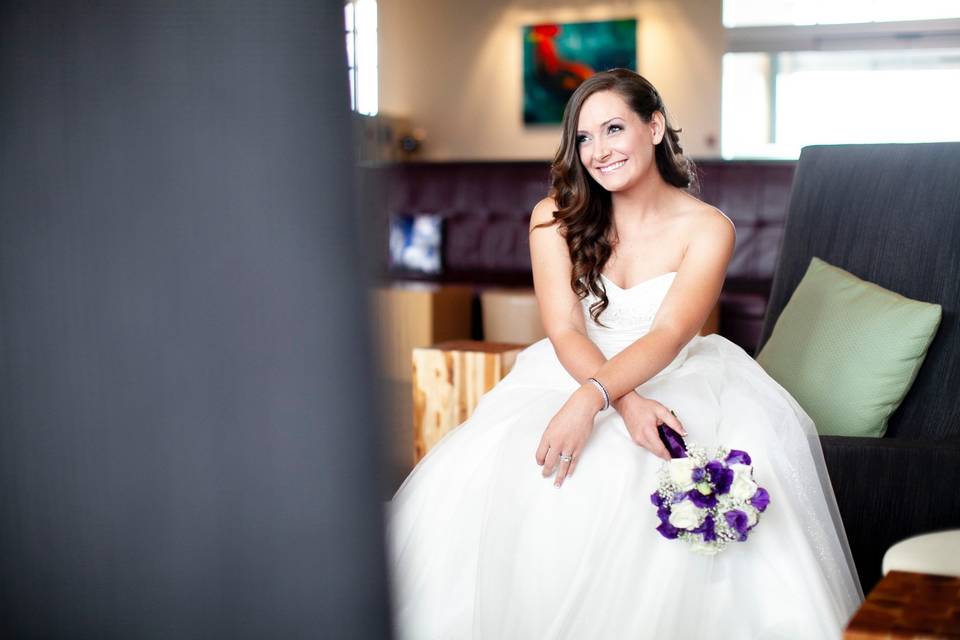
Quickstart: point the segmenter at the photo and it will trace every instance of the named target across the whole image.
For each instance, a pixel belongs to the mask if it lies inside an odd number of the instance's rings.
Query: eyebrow
[[[613,120],[620,119],[624,119],[620,116],[614,116],[614,117],[607,120],[600,125],[601,128],[612,122]],[[582,130],[578,130],[577,133],[587,133],[586,131]]]

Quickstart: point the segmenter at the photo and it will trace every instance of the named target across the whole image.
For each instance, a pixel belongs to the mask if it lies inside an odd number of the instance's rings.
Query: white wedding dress
[[[388,556],[398,637],[405,639],[535,639],[838,638],[862,597],[813,424],[793,398],[741,349],[720,336],[695,337],[670,365],[636,390],[674,410],[688,432],[687,442],[709,447],[721,444],[751,453],[756,481],[770,492],[770,504],[745,543],[735,543],[715,557],[697,555],[679,540],[666,540],[656,531],[659,521],[650,500],[662,461],[634,443],[614,408],[600,413],[574,474],[557,489],[535,461],[535,451],[547,423],[578,386],[559,361],[548,338],[534,344],[520,353],[512,371],[482,399],[471,418],[445,436],[412,471],[386,507]],[[582,300],[588,334],[608,359],[648,331],[675,275],[673,271],[624,290],[605,279],[610,304],[596,324],[585,311],[595,298]]]

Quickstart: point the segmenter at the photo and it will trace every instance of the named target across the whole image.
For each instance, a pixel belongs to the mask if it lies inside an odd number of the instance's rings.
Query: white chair
[[[911,537],[890,547],[883,557],[882,570],[884,575],[891,571],[901,571],[949,576],[960,576],[960,529],[956,529]]]
[[[530,344],[547,336],[542,325],[535,295],[533,289],[487,289],[480,294],[482,311],[484,339],[487,341],[520,344]]]

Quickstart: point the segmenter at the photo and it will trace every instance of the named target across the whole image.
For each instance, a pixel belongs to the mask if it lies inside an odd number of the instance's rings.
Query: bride
[[[413,470],[387,505],[387,538],[397,631],[401,638],[569,639],[640,638],[838,638],[862,597],[814,426],[802,408],[741,349],[718,335],[697,336],[718,298],[736,238],[731,220],[686,192],[694,176],[657,90],[633,71],[616,69],[591,76],[575,91],[565,110],[561,143],[552,166],[552,194],[533,209],[530,240],[535,290],[548,337],[521,352],[511,373],[482,399],[471,418],[445,436]],[[756,480],[769,491],[771,502],[747,543],[735,543],[717,556],[696,555],[684,542],[662,538],[649,496],[657,487],[657,470],[669,455],[657,436],[657,426],[665,423],[696,444],[744,449],[753,456]]]

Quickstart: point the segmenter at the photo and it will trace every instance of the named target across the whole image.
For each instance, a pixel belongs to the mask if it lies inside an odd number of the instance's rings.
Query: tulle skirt
[[[837,638],[862,599],[814,427],[799,405],[740,348],[717,335],[693,338],[682,361],[639,387],[637,392],[673,408],[689,434],[687,440],[707,447],[722,445],[750,452],[756,480],[770,492],[771,503],[746,543],[735,543],[716,556],[697,555],[679,540],[666,540],[656,530],[659,521],[650,500],[662,461],[632,442],[620,416],[611,408],[598,415],[593,434],[581,454],[575,474],[557,489],[535,461],[535,451],[546,425],[577,386],[559,362],[548,339],[523,350],[512,372],[483,398],[471,418],[442,439],[414,469],[387,505],[387,544],[398,637],[415,639],[650,638]]]

